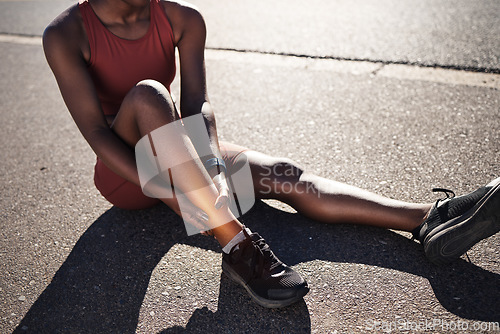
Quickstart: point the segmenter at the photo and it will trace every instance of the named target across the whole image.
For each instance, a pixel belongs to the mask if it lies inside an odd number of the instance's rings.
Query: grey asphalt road
[[[206,19],[209,33],[207,46],[213,48],[231,49],[346,59],[404,63],[496,72],[500,72],[500,3],[495,0],[484,0],[480,2],[463,0],[417,1],[406,0],[356,1],[341,0],[331,1],[318,0],[306,1],[295,0],[255,1],[231,0],[193,0],[192,3],[199,7]],[[0,32],[34,35],[39,35],[49,21],[57,14],[71,5],[74,1],[64,0],[1,0],[0,5]]]
[[[1,112],[0,207],[0,332],[57,333],[325,333],[401,331],[458,332],[466,326],[469,332],[499,331],[500,235],[484,240],[469,251],[470,262],[464,257],[450,266],[438,267],[427,262],[418,243],[410,240],[409,233],[360,226],[320,224],[296,214],[292,208],[277,201],[258,201],[242,222],[265,237],[279,257],[304,275],[312,288],[303,301],[285,309],[269,310],[255,305],[242,289],[220,273],[220,249],[213,240],[201,236],[187,237],[181,220],[164,206],[133,213],[115,208],[100,197],[92,182],[94,157],[66,110],[36,38],[8,39],[6,34],[40,35],[44,25],[59,11],[69,5],[69,1],[0,1]],[[294,159],[312,172],[401,200],[431,202],[439,198],[429,190],[438,186],[454,189],[457,194],[468,192],[500,176],[500,104],[499,75],[474,72],[498,70],[498,18],[493,14],[499,2],[456,5],[450,2],[385,2],[376,7],[367,3],[323,2],[302,7],[299,2],[273,2],[266,11],[263,2],[196,1],[207,19],[210,49],[207,53],[207,73],[211,102],[215,106],[221,138],[265,152]],[[470,68],[473,72],[422,68],[435,63],[439,67]],[[320,56],[330,59],[270,55],[266,52]],[[417,63],[421,66],[394,67],[392,63]],[[424,11],[426,16],[410,15],[418,10]],[[330,25],[344,34],[333,34]],[[369,61],[337,61],[345,58]]]

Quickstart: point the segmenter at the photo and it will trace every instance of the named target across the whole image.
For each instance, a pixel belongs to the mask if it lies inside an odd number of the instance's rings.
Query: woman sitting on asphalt
[[[500,225],[500,178],[468,195],[457,197],[449,197],[434,204],[407,203],[379,196],[364,190],[319,177],[303,170],[292,160],[274,157],[233,144],[218,141],[215,119],[207,94],[204,59],[206,30],[203,18],[197,10],[187,4],[161,0],[87,0],[66,10],[47,27],[43,37],[43,44],[47,60],[55,76],[65,102],[80,131],[96,154],[95,184],[104,197],[116,206],[126,209],[145,209],[162,202],[195,226],[202,226],[220,242],[223,252],[222,267],[227,275],[244,286],[255,301],[266,307],[282,307],[300,300],[309,290],[306,282],[299,274],[278,260],[262,237],[243,226],[229,209],[230,191],[227,177],[239,161],[249,164],[256,197],[277,199],[289,204],[304,216],[326,223],[346,222],[409,231],[422,243],[427,257],[434,263],[447,263],[458,258],[477,242],[496,233]],[[207,133],[206,140],[194,140],[193,135],[182,126],[167,127],[172,131],[163,131],[162,144],[154,141],[158,165],[183,166],[174,170],[176,177],[171,190],[182,196],[165,196],[160,200],[143,195],[134,149],[141,138],[150,138],[153,131],[171,124],[182,124],[178,121],[191,116],[203,117]],[[178,114],[170,93],[170,86],[175,74],[175,48],[180,59],[181,96]],[[164,173],[160,176],[168,181],[169,175]]]

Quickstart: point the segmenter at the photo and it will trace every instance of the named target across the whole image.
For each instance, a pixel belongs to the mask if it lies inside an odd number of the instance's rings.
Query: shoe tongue
[[[233,253],[239,250],[240,248],[238,243],[237,245],[236,245],[232,248],[231,253]]]
[[[446,199],[441,199],[437,201],[436,206],[436,208],[440,208],[448,203],[451,199],[452,198],[444,198]]]

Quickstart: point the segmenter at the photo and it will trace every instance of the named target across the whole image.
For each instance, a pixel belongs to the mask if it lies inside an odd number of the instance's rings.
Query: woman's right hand
[[[209,223],[209,216],[202,210],[197,207],[193,204],[189,200],[186,196],[176,196],[177,201],[178,205],[178,209],[174,210],[184,221],[194,226],[199,230],[202,235],[209,236],[213,236],[212,232],[209,228],[208,221]]]

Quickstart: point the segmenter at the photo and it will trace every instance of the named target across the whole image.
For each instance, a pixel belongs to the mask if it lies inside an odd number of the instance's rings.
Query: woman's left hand
[[[229,187],[224,172],[222,172],[213,177],[213,181],[219,192],[219,195],[215,203],[215,208],[218,209],[222,208],[224,206],[228,206],[230,202],[229,191]]]

